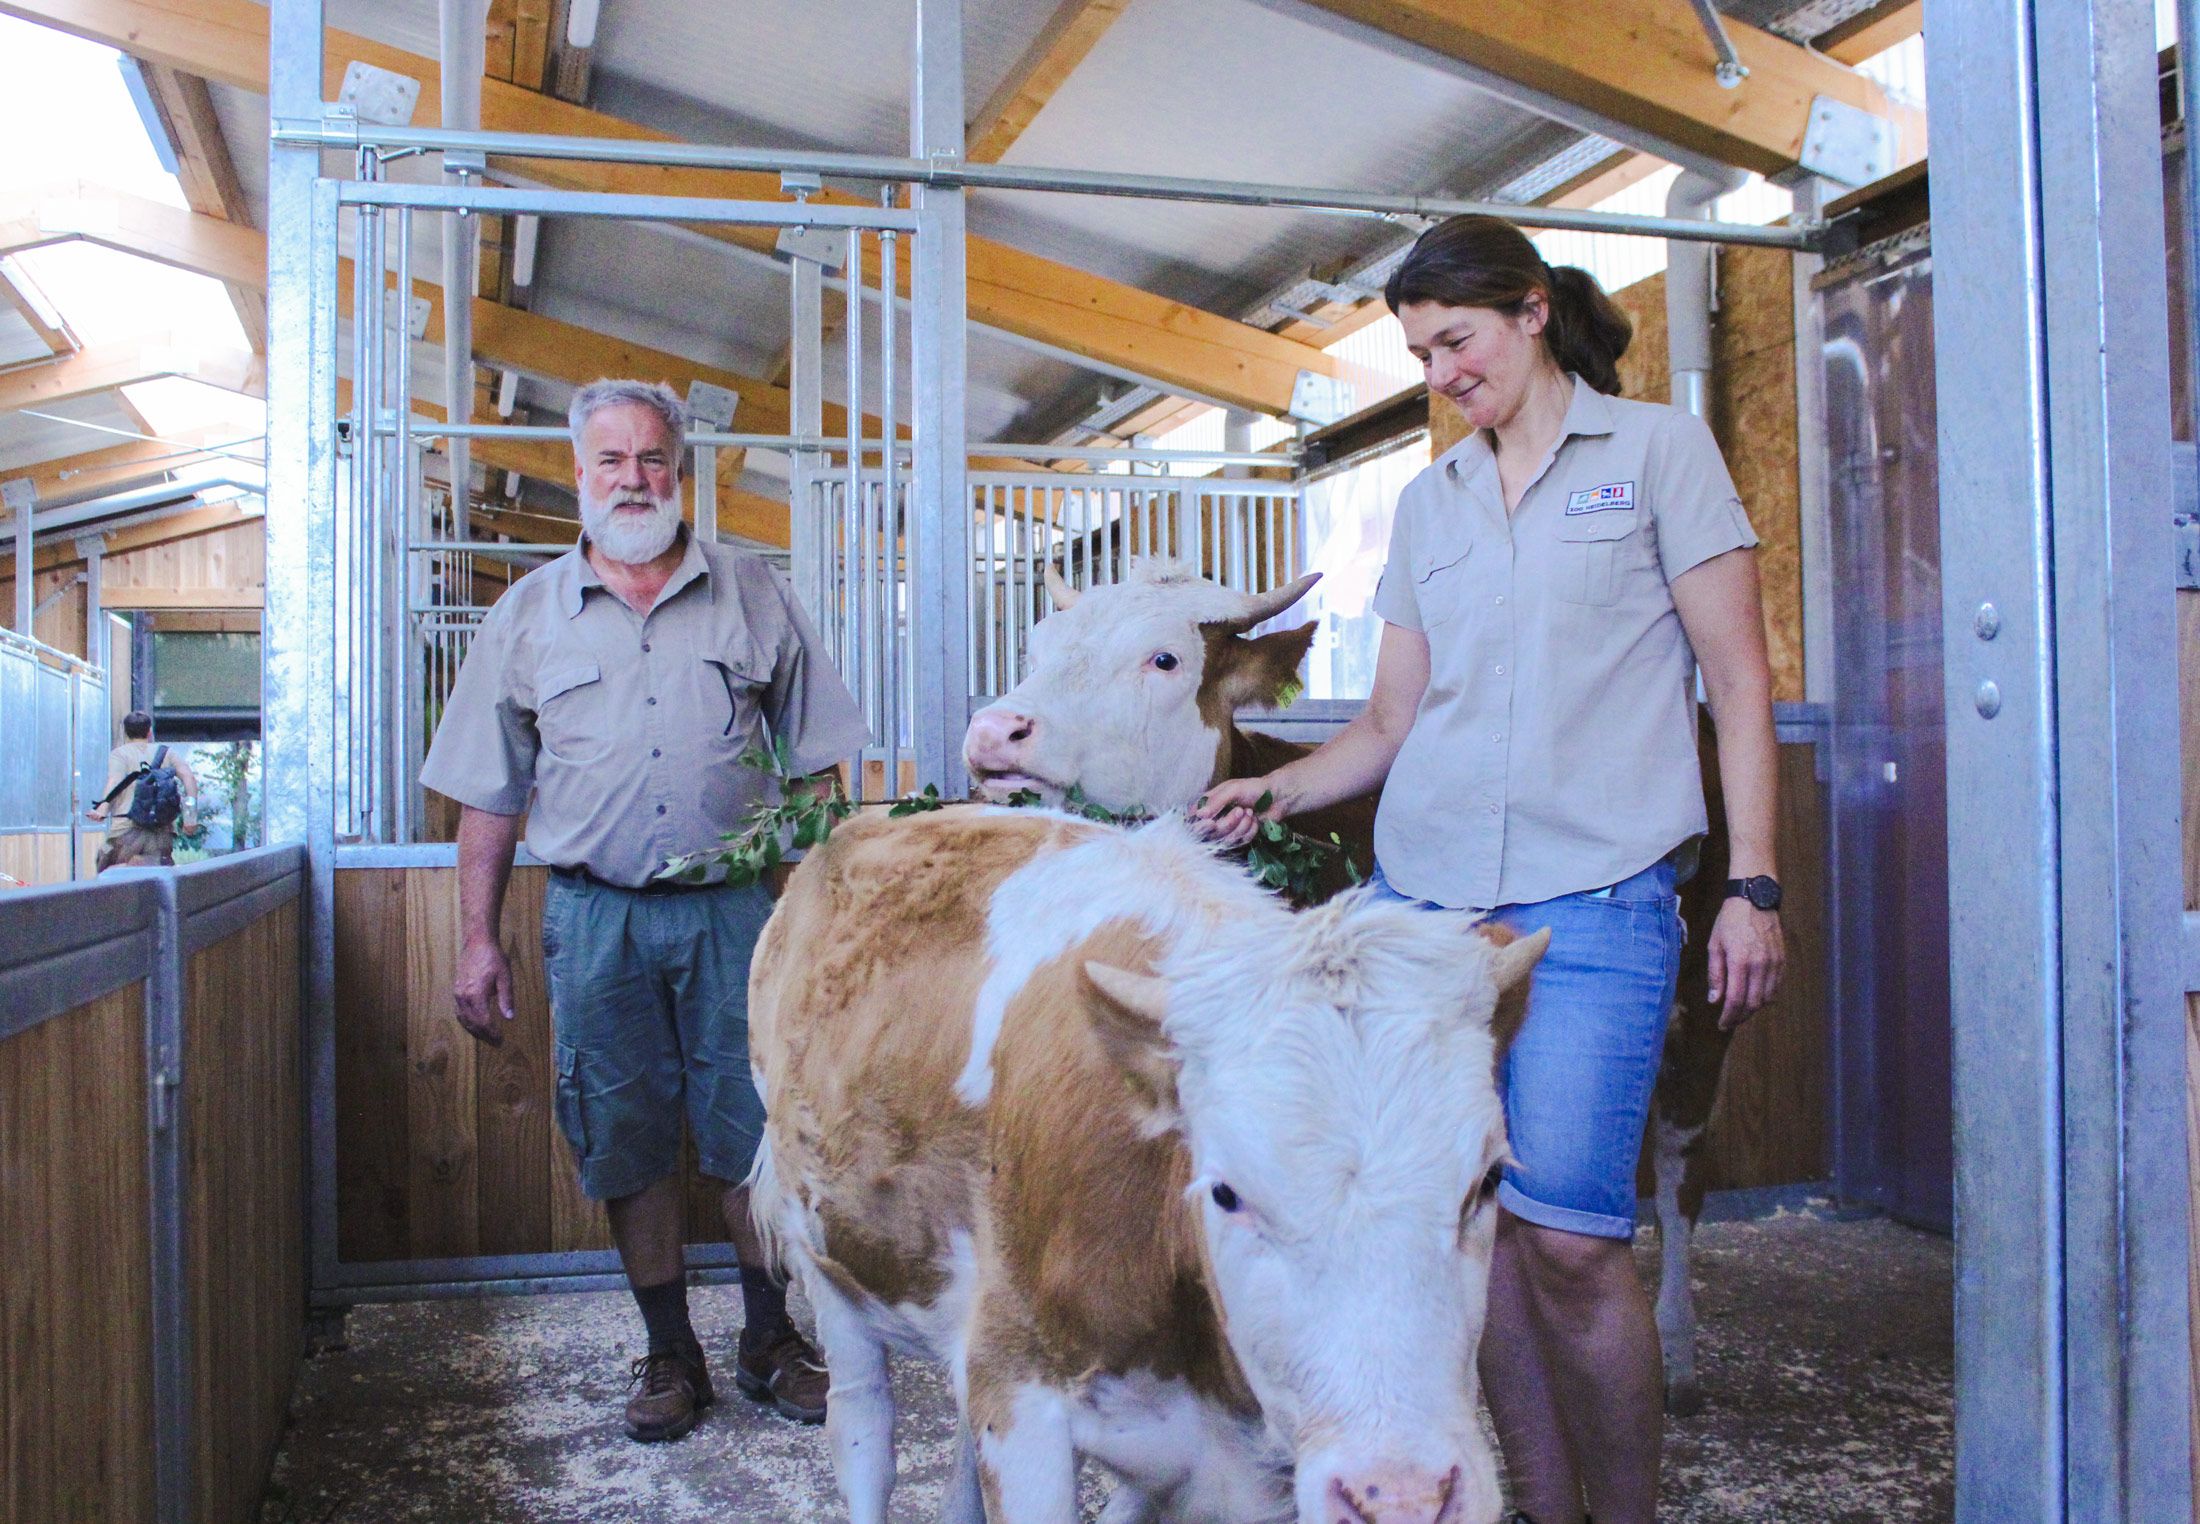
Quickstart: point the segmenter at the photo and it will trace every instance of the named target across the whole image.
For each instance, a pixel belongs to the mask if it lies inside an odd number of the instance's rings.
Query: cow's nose
[[[1481,1509],[1469,1494],[1474,1491],[1459,1465],[1439,1474],[1411,1466],[1384,1466],[1334,1477],[1325,1499],[1330,1518],[1324,1524],[1482,1524],[1495,1513]]]
[[[1030,741],[1036,729],[1036,720],[1029,716],[995,707],[979,711],[971,720],[965,743],[965,760],[973,766],[993,770],[1011,770],[1018,762],[1022,750]]]

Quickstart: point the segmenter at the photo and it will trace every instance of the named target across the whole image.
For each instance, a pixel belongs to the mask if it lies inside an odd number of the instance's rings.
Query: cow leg
[[[1702,1127],[1688,1128],[1661,1114],[1656,1121],[1655,1202],[1659,1233],[1661,1272],[1655,1314],[1663,1354],[1666,1411],[1677,1416],[1691,1416],[1702,1409],[1702,1396],[1695,1371],[1696,1319],[1690,1280],[1690,1253],[1696,1218],[1701,1209],[1700,1188],[1692,1202],[1684,1199],[1687,1173],[1694,1164],[1694,1150],[1702,1135]]]
[[[1036,1382],[1024,1382],[1002,1393],[999,1401],[973,1406],[972,1423],[977,1433],[980,1477],[988,1524],[1075,1524],[1079,1517],[1076,1496],[1076,1460],[1066,1402],[1057,1390]]]
[[[976,1445],[967,1421],[958,1416],[955,1441],[956,1457],[954,1472],[943,1494],[939,1516],[941,1524],[984,1524],[984,1503],[979,1481],[979,1464]]]
[[[818,1337],[831,1377],[827,1401],[826,1428],[837,1482],[854,1524],[885,1524],[895,1476],[894,1407],[888,1376],[886,1347],[858,1310],[823,1274],[804,1274],[802,1280],[816,1314]]]

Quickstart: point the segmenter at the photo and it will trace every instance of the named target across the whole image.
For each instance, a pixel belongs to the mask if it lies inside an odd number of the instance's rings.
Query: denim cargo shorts
[[[750,1067],[747,999],[750,958],[772,906],[761,886],[647,896],[591,881],[552,875],[546,895],[542,931],[555,1037],[557,1121],[577,1157],[583,1193],[596,1201],[623,1198],[679,1172],[682,1104],[704,1174],[732,1184],[745,1180],[761,1139],[764,1114]]]
[[[1507,1166],[1497,1194],[1507,1209],[1527,1222],[1589,1236],[1630,1239],[1635,1225],[1637,1166],[1674,998],[1684,935],[1672,863],[1664,860],[1616,885],[1531,904],[1498,906],[1487,917],[1524,935],[1549,926],[1551,945],[1534,972],[1526,1020],[1499,1070],[1513,1164]],[[1378,869],[1374,885],[1389,898],[1441,909],[1391,890]]]

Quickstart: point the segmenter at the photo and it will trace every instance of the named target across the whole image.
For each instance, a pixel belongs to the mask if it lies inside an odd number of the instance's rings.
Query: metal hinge
[[[176,1109],[175,1096],[183,1081],[180,1057],[174,1044],[164,1044],[158,1049],[155,1072],[152,1077],[152,1102],[155,1131],[166,1131],[174,1125]]]

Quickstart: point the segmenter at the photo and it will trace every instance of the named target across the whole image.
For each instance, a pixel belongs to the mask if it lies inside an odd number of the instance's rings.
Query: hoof
[[[1691,1417],[1700,1413],[1704,1405],[1702,1393],[1699,1385],[1692,1379],[1668,1383],[1665,1390],[1665,1410],[1668,1415],[1676,1417]]]

